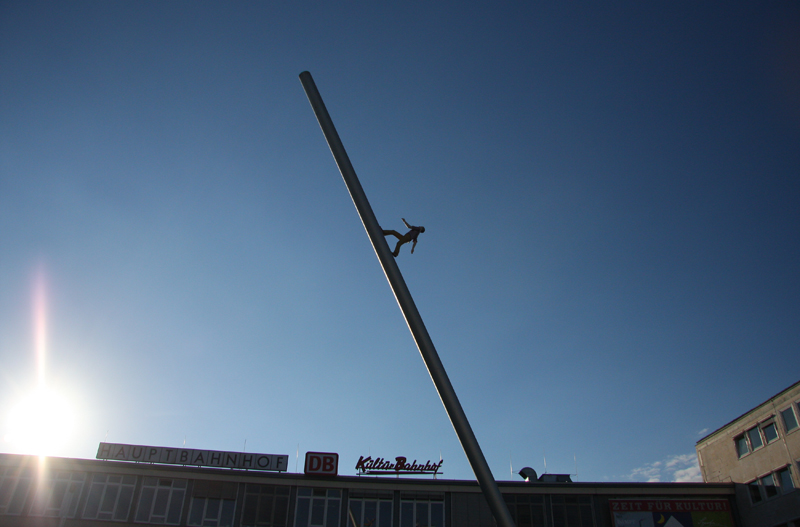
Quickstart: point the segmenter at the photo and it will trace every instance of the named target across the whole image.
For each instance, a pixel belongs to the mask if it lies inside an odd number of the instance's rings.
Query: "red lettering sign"
[[[307,475],[315,475],[334,476],[338,475],[338,459],[339,457],[337,453],[306,452],[304,472]]]
[[[731,509],[729,500],[724,499],[688,499],[684,500],[609,500],[609,504],[612,512],[619,511],[635,511],[668,512],[680,511],[693,512],[716,511],[730,511]]]

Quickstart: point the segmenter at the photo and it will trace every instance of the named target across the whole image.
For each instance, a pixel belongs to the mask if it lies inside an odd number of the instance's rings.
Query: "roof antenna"
[[[575,470],[575,479],[577,482],[578,478],[578,474],[577,461],[576,454],[574,454]]]
[[[543,450],[544,468],[544,474],[547,474],[546,462],[546,458],[545,451]]]
[[[510,464],[510,477],[513,481],[513,466],[512,457],[510,454],[509,458]]]

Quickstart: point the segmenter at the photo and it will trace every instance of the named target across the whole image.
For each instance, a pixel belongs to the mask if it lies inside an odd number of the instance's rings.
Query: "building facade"
[[[696,449],[704,482],[732,482],[736,484],[739,508],[744,524],[753,527],[800,527],[800,420],[800,381],[759,405],[697,442]]]
[[[490,527],[495,524],[477,482],[394,476],[356,476],[322,475],[334,465],[324,460],[302,474],[266,472],[236,468],[212,468],[142,462],[53,458],[0,454],[0,525],[7,527],[108,527],[152,524],[197,527]],[[499,481],[499,487],[518,527],[687,527],[698,526],[739,527],[734,484],[726,483],[598,483]]]

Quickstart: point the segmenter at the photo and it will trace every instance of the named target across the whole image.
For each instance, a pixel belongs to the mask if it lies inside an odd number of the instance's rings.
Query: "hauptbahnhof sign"
[[[98,459],[182,465],[270,471],[286,471],[288,464],[288,455],[281,455],[204,450],[136,445],[100,443],[96,458]]]

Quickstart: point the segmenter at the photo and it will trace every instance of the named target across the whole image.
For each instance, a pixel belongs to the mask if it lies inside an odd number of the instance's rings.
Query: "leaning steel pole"
[[[451,383],[388,245],[331,119],[309,72],[300,73],[301,82],[370,240],[438,393],[490,508],[499,527],[514,527],[514,523]]]

